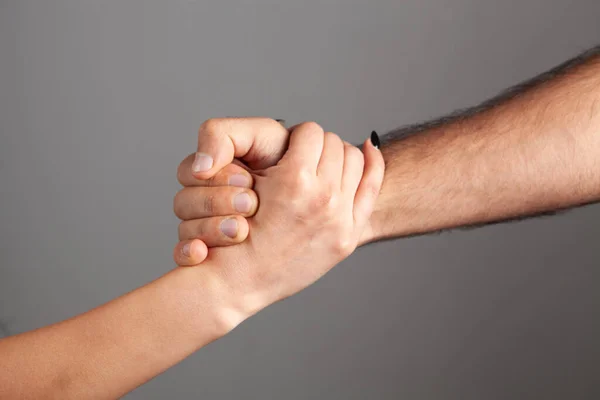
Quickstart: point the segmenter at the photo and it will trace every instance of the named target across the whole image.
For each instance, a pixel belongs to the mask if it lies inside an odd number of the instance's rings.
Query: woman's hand
[[[269,166],[252,174],[256,193],[260,199],[260,206],[255,216],[245,221],[243,234],[248,236],[245,241],[235,246],[210,249],[205,265],[228,290],[234,304],[232,308],[238,311],[242,319],[268,305],[296,293],[315,281],[355,249],[368,220],[383,179],[384,165],[381,153],[367,140],[362,152],[356,147],[344,142],[336,134],[326,132],[316,123],[305,123],[290,129],[289,148],[279,161],[269,160]],[[185,211],[192,221],[200,214],[193,206],[203,194],[194,195],[190,190],[189,197],[178,195],[175,200],[175,208],[181,217]],[[189,169],[181,174],[187,180],[193,172]],[[224,122],[223,127],[231,129],[231,122]],[[212,129],[219,128],[212,122]],[[182,165],[190,163],[188,158]]]

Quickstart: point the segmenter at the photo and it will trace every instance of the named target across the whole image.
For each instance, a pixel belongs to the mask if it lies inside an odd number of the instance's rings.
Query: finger
[[[344,145],[344,162],[342,182],[342,191],[345,193],[349,193],[353,199],[362,178],[364,169],[364,154],[355,146],[348,143]]]
[[[195,154],[191,154],[184,159],[178,168],[177,175],[179,183],[183,186],[206,186],[210,187],[221,186],[231,186],[251,188],[253,185],[253,177],[246,169],[239,165],[233,163],[227,165],[212,177],[204,180],[198,179],[193,175],[191,167],[195,157]]]
[[[258,206],[258,198],[255,192],[251,189],[228,186],[221,187],[185,187],[176,194],[174,201],[174,211],[178,218],[186,220],[216,216],[220,216],[238,214],[248,217],[254,215]]]
[[[323,150],[319,162],[317,169],[317,176],[325,178],[328,181],[334,184],[336,188],[340,188],[343,170],[344,160],[344,153],[345,153],[343,141],[335,134],[331,132],[326,132],[324,138]]]
[[[249,227],[248,222],[244,217],[233,215],[228,216],[207,218],[189,220],[181,222],[178,229],[179,240],[201,239],[208,247],[222,247],[240,243],[248,237]]]
[[[323,149],[325,135],[323,129],[319,125],[314,122],[306,122],[296,126],[290,133],[289,147],[283,158],[288,162],[300,164],[312,170],[316,171]]]
[[[363,146],[365,164],[363,174],[355,196],[354,205],[354,221],[357,228],[362,230],[370,217],[381,188],[384,176],[385,164],[381,151],[374,147],[371,140],[368,139]]]
[[[209,119],[201,125],[198,135],[198,147],[192,167],[193,175],[199,179],[206,179],[210,178],[226,165],[231,163],[234,158],[240,158],[247,162],[252,169],[263,169],[276,164],[281,158],[287,148],[289,134],[287,128],[272,118],[256,118],[229,118]]]
[[[194,266],[203,262],[207,256],[208,252],[207,245],[200,240],[195,239],[193,240],[187,240],[179,242],[175,247],[173,257],[176,264],[180,266]]]

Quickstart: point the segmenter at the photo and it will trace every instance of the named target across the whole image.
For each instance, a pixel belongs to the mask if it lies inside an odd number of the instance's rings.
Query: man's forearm
[[[0,340],[0,398],[35,399],[39,398],[76,399],[88,398],[101,399],[118,398],[172,366],[204,345],[225,334],[241,321],[240,314],[229,308],[227,291],[209,274],[209,262],[198,268],[177,268],[159,279],[84,314],[53,325]]]
[[[430,123],[393,132],[384,137],[382,150],[386,161],[386,173],[384,183],[372,220],[373,240],[424,233],[444,229],[499,221],[562,209],[597,201],[600,196],[600,49],[597,48],[476,108]]]

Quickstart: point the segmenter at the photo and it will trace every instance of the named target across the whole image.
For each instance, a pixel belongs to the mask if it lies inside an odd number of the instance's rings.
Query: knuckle
[[[364,156],[360,149],[359,150],[356,146],[350,145],[351,146],[346,146],[345,153],[346,158],[348,158],[353,162],[360,164],[364,164]]]
[[[218,130],[222,123],[222,119],[218,118],[212,118],[203,122],[200,127],[199,130],[200,133],[209,134],[209,135],[217,131]]]
[[[325,140],[331,141],[337,145],[342,145],[343,143],[342,139],[336,134],[333,132],[332,132],[329,131],[324,133],[325,137]]]
[[[297,127],[300,129],[309,131],[315,131],[323,133],[324,131],[322,127],[317,123],[313,121],[307,121],[302,123]]]
[[[213,214],[215,207],[215,198],[214,194],[207,194],[203,197],[202,202],[202,206],[204,211],[208,214]]]
[[[337,212],[339,207],[340,201],[340,199],[338,195],[332,192],[330,192],[327,203],[326,204],[326,209],[330,215],[335,215]]]
[[[290,181],[291,183],[291,188],[294,195],[299,195],[306,194],[306,191],[312,188],[313,180],[314,180],[312,172],[306,168],[298,168]]]
[[[307,211],[312,215],[319,213],[329,215],[332,209],[332,204],[335,203],[334,197],[331,193],[326,191],[322,191],[314,196],[307,204]]]
[[[346,234],[338,235],[338,238],[333,242],[333,246],[332,251],[339,256],[343,257],[347,257],[354,251],[355,245],[354,240],[350,236]]]

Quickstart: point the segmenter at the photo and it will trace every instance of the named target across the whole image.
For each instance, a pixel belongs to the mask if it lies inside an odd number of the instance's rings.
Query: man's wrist
[[[367,224],[364,229],[360,239],[358,245],[361,246],[377,241],[381,238],[383,225],[379,214],[374,211],[371,215]]]

